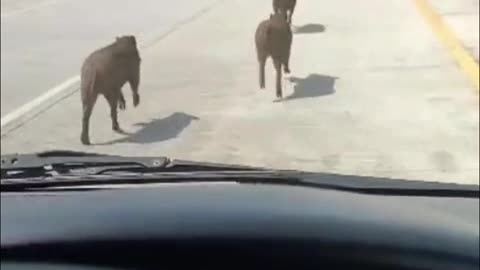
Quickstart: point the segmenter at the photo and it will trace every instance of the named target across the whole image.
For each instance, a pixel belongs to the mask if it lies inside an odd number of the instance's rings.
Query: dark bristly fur
[[[121,89],[125,83],[129,82],[133,96],[133,104],[135,107],[139,105],[140,99],[138,89],[140,78],[140,56],[137,47],[135,36],[123,36],[116,38],[115,42],[107,46],[95,51],[87,57],[82,66],[81,71],[81,92],[83,112],[81,138],[81,142],[86,145],[90,144],[89,135],[89,121],[94,106],[99,95],[103,95],[106,99],[110,107],[110,112],[112,123],[112,129],[116,131],[120,131],[120,127],[117,118],[117,105],[120,109],[124,110],[126,106],[124,97],[121,91]]]
[[[272,15],[271,15],[269,19],[261,22],[256,30],[255,39],[257,53],[257,57],[259,64],[259,76],[260,88],[265,88],[265,64],[268,57],[272,57],[276,73],[276,95],[278,98],[282,98],[282,66],[283,66],[285,73],[290,73],[289,62],[292,40],[292,33],[289,25],[287,21],[285,12],[281,11]]]

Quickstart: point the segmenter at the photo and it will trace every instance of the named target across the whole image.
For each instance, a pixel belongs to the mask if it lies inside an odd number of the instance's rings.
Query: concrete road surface
[[[1,113],[2,117],[27,102],[59,84],[63,81],[78,74],[82,62],[89,52],[112,41],[116,35],[129,34],[134,34],[138,36],[140,42],[144,43],[159,38],[180,23],[213,4],[216,0],[175,0],[174,2],[165,0],[110,0],[106,1],[88,0],[1,0],[1,7],[2,12],[1,21],[1,79]]]
[[[92,146],[81,146],[80,139],[81,108],[79,95],[76,91],[33,117],[23,119],[8,127],[2,127],[1,151],[5,153],[68,149],[127,155],[164,155],[174,158],[303,170],[448,182],[479,184],[479,120],[478,93],[446,49],[438,40],[412,0],[335,0],[300,0],[293,21],[295,31],[291,67],[293,73],[284,78],[285,100],[275,100],[273,69],[270,63],[267,70],[267,89],[259,90],[253,36],[259,21],[268,17],[271,10],[271,0],[172,1],[168,12],[162,12],[161,1],[131,1],[106,0],[97,8],[94,1],[65,1],[11,19],[5,26],[2,18],[2,52],[10,50],[12,70],[2,61],[2,118],[4,102],[10,105],[6,112],[75,73],[85,53],[123,31],[153,36],[166,28],[165,23],[188,18],[203,8],[209,8],[181,24],[167,37],[148,44],[141,52],[143,59],[140,108],[132,108],[129,87],[123,89],[128,99],[127,111],[120,114],[120,124],[128,134],[117,134],[111,130],[108,106],[103,99],[98,102],[92,118],[91,133]],[[4,95],[16,96],[4,88],[4,68],[14,76],[23,80],[7,79],[6,83],[20,95],[15,101],[4,101]],[[118,2],[139,3],[109,11],[108,4]],[[53,23],[48,15],[53,13],[63,17],[61,26]],[[56,55],[57,61],[37,60],[46,55]],[[26,78],[18,71],[24,68],[36,78]],[[4,35],[9,35],[12,39],[4,49]],[[86,14],[93,10],[93,18],[85,20]],[[47,44],[37,44],[34,37],[44,40]],[[23,44],[22,39],[35,44]]]
[[[480,50],[479,45],[479,23],[480,18],[479,14],[480,2],[479,0],[438,0],[430,2],[432,6],[440,16],[442,16],[445,22],[457,35],[459,39],[467,50],[471,53],[477,62],[479,61],[479,54]]]

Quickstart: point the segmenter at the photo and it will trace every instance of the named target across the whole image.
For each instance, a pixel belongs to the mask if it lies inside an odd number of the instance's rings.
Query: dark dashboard
[[[479,198],[463,198],[377,195],[295,186],[263,184],[243,184],[232,182],[212,183],[193,183],[161,184],[98,190],[55,191],[30,193],[6,193],[1,195],[1,253],[2,269],[92,269],[86,267],[102,267],[120,269],[191,269],[193,265],[201,269],[356,269],[449,269],[479,269]]]

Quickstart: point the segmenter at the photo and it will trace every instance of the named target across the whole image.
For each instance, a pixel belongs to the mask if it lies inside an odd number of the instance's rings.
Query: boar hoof
[[[120,110],[125,111],[126,109],[126,105],[125,101],[120,101],[118,105]]]
[[[140,97],[138,93],[136,93],[135,95],[134,93],[133,99],[133,103],[134,107],[137,107],[140,103]]]
[[[113,127],[112,125],[112,130],[116,132],[122,132],[122,130],[119,125],[114,125]]]
[[[85,145],[89,145],[91,144],[89,138],[84,136],[82,136],[81,139],[82,144]]]

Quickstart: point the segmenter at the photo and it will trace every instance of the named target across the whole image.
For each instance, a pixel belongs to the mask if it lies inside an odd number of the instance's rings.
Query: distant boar
[[[295,10],[297,0],[273,0],[273,7],[274,13],[278,13],[280,10],[284,10],[288,15],[288,19],[287,20],[290,25],[292,22],[292,17]]]
[[[95,51],[87,57],[82,66],[81,71],[81,94],[83,110],[81,141],[84,145],[90,145],[89,134],[89,122],[91,114],[99,94],[103,95],[106,99],[110,107],[110,112],[113,130],[117,131],[121,131],[117,117],[117,106],[121,109],[125,109],[126,105],[121,89],[127,81],[130,85],[133,96],[133,105],[138,107],[140,100],[138,90],[140,79],[140,65],[141,59],[137,47],[136,38],[133,36],[124,36],[116,38],[115,42],[105,47]]]
[[[282,98],[282,65],[285,73],[290,73],[289,63],[292,40],[292,32],[287,22],[287,17],[285,12],[281,10],[280,12],[271,15],[269,19],[261,22],[256,30],[255,39],[257,53],[257,57],[259,64],[259,76],[260,88],[265,89],[265,64],[268,57],[272,57],[276,73],[276,94],[277,98]]]

